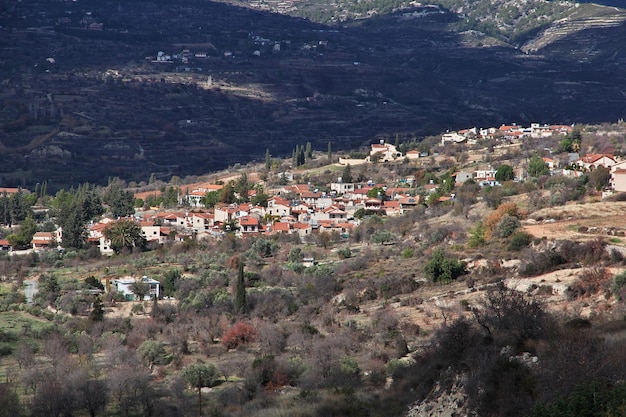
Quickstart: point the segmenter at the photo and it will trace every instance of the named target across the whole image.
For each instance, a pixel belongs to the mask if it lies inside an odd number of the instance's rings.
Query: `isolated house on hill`
[[[31,241],[33,250],[41,250],[50,248],[57,245],[58,239],[57,241],[58,236],[54,233],[50,232],[36,232],[33,236]]]
[[[398,151],[394,145],[388,144],[381,140],[379,144],[371,144],[370,157],[380,157],[380,161],[387,162],[395,160],[402,157],[402,153]]]
[[[154,297],[159,298],[160,294],[160,282],[156,280],[144,276],[140,279],[129,277],[117,279],[112,282],[118,292],[122,293],[127,301],[149,301]],[[146,285],[147,287],[142,300],[138,300],[137,291],[135,291],[135,285]]]

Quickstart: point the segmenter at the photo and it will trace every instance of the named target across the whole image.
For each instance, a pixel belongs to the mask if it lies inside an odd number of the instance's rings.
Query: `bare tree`
[[[472,310],[476,321],[488,336],[495,339],[500,338],[502,344],[513,343],[517,347],[527,340],[539,337],[545,333],[548,323],[548,317],[540,303],[521,292],[508,288],[501,282],[497,287],[488,290],[480,305]]]

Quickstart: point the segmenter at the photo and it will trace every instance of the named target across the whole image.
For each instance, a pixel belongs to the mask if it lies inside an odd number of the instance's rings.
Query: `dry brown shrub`
[[[606,268],[592,268],[584,271],[581,275],[580,279],[569,288],[568,293],[570,300],[596,295],[602,292],[608,292],[611,282],[612,275]]]
[[[490,215],[486,219],[483,224],[485,228],[485,238],[488,239],[492,236],[503,216],[506,215],[519,218],[520,214],[517,204],[512,202],[503,203]]]

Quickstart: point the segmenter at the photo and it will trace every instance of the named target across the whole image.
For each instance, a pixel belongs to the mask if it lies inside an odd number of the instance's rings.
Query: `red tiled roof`
[[[275,231],[282,232],[288,232],[290,229],[291,231],[291,226],[289,223],[285,222],[276,222],[273,224],[273,228]]]
[[[239,219],[239,221],[240,225],[244,226],[258,226],[259,224],[259,219],[255,217],[250,217],[246,216]]]
[[[383,203],[383,207],[386,208],[395,208],[399,209],[400,207],[400,202],[398,201],[384,201]]]
[[[613,155],[609,154],[587,154],[580,158],[581,161],[585,163],[593,163],[605,157],[615,161],[615,159]]]

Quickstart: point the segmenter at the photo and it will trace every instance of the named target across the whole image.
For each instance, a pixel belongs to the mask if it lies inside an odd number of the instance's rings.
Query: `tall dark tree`
[[[244,270],[244,265],[242,261],[239,261],[237,278],[235,292],[235,296],[234,303],[236,312],[240,314],[245,314],[247,311],[247,303],[245,283]]]
[[[346,183],[351,183],[353,179],[352,176],[351,172],[351,168],[350,164],[347,164],[343,171],[342,176],[342,181]]]
[[[165,272],[163,277],[162,286],[163,296],[174,296],[177,288],[178,283],[182,277],[182,273],[180,269],[172,269]]]
[[[112,217],[126,217],[134,214],[134,196],[132,192],[126,190],[122,181],[118,178],[109,179],[109,183],[102,197],[102,201],[109,206]]]
[[[0,218],[2,222],[2,224],[9,226],[11,226],[11,219],[9,207],[9,198],[5,191],[0,199]]]
[[[18,224],[22,221],[27,217],[33,213],[30,208],[31,204],[26,197],[24,193],[21,190],[16,193],[12,194],[9,200],[9,209],[11,221],[12,224]]]
[[[327,156],[327,158],[329,163],[332,162],[332,145],[330,140],[328,143]]]
[[[33,237],[35,233],[37,228],[35,220],[29,216],[20,225],[18,230],[14,233],[9,235],[7,238],[13,247],[22,248],[30,246]]]
[[[248,201],[248,193],[251,187],[247,174],[243,173],[236,181],[234,185],[234,190],[239,196],[240,200],[244,201]]]
[[[496,171],[495,175],[495,179],[500,182],[503,182],[513,180],[515,176],[514,173],[513,168],[509,165],[505,164],[501,164]]]
[[[87,235],[87,225],[88,221],[103,213],[104,211],[101,201],[95,192],[92,186],[85,184],[74,190],[66,191],[62,190],[58,193],[53,203],[54,211],[57,221],[63,232],[62,239],[62,245],[67,248],[82,248],[85,243]]]
[[[304,165],[306,163],[306,159],[305,148],[303,147],[302,146],[300,150],[299,161],[300,165]]]
[[[90,313],[89,318],[90,320],[95,322],[99,321],[103,321],[104,317],[104,311],[103,304],[100,298],[100,296],[97,296],[93,304],[93,308],[91,312]]]
[[[231,204],[236,202],[235,192],[234,187],[232,181],[224,185],[224,186],[220,191],[220,196],[219,201],[226,204]]]
[[[269,171],[271,168],[271,155],[269,149],[270,148],[266,149],[265,160],[265,169]]]
[[[169,208],[176,207],[179,203],[179,188],[174,186],[168,187],[163,187],[161,191],[162,203],[165,208]]]

